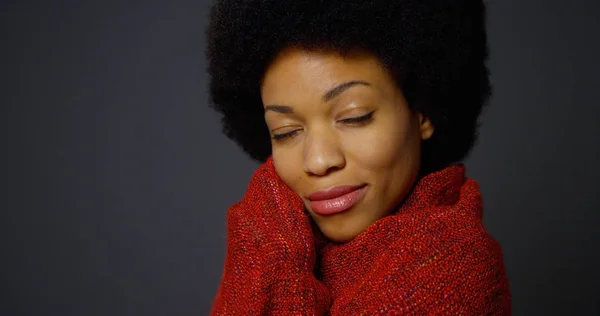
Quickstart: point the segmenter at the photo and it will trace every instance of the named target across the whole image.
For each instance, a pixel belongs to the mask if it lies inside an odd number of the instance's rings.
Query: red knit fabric
[[[481,222],[482,203],[479,188],[474,180],[466,178],[464,166],[455,165],[421,178],[399,210],[369,226],[366,230],[349,242],[340,244],[327,241],[311,222],[299,197],[288,188],[276,174],[271,158],[253,174],[247,193],[241,201],[232,206],[227,213],[228,233],[227,252],[222,280],[210,315],[442,315],[511,315],[511,298],[500,246],[486,231]]]

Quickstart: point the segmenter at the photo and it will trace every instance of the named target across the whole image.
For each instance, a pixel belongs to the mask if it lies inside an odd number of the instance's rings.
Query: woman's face
[[[332,240],[342,242],[351,240],[380,218],[390,214],[406,195],[416,179],[420,164],[420,142],[433,134],[433,125],[417,113],[411,111],[396,84],[375,57],[367,54],[360,54],[344,57],[332,52],[318,52],[295,49],[289,49],[282,52],[266,70],[261,87],[261,94],[265,112],[265,118],[271,134],[273,159],[277,173],[288,186],[302,198],[307,209],[323,233]]]

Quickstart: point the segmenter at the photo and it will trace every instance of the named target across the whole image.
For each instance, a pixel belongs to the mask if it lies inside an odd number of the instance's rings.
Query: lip
[[[360,186],[340,186],[321,191],[315,192],[307,197],[310,202],[311,208],[315,213],[322,215],[330,215],[343,212],[349,209],[357,203],[362,197],[366,185],[362,185]]]
[[[347,194],[357,190],[365,186],[363,185],[355,186],[347,185],[345,186],[339,186],[320,191],[314,192],[306,197],[311,201],[319,201],[333,199]]]

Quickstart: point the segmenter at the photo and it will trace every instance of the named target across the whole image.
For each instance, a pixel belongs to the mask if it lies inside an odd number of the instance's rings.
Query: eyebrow
[[[371,85],[367,82],[363,81],[352,80],[354,81],[349,81],[341,84],[325,93],[322,98],[324,102],[327,102],[341,94],[341,93],[354,86],[359,85],[369,86]]]
[[[267,105],[265,108],[265,112],[270,111],[268,110],[273,111],[279,113],[285,114],[289,114],[294,113],[293,109],[291,107],[282,105]]]
[[[322,96],[322,101],[327,102],[336,97],[348,89],[352,87],[357,85],[370,86],[368,82],[356,80],[352,80],[354,81],[349,81],[341,84],[335,87],[328,91]],[[265,108],[265,112],[269,111],[273,111],[279,113],[285,114],[289,114],[294,113],[293,109],[289,106],[281,105],[266,105]]]

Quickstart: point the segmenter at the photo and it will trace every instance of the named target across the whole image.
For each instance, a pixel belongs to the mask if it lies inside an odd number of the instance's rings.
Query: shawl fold
[[[478,185],[474,180],[465,177],[465,167],[460,164],[429,174],[419,180],[401,206],[392,214],[378,220],[348,243],[334,243],[324,238],[306,212],[302,200],[277,176],[271,158],[257,169],[242,200],[231,207],[227,214],[227,251],[222,279],[210,315],[431,315],[511,315],[511,297],[501,248],[498,242],[488,234],[482,223],[482,200]]]

